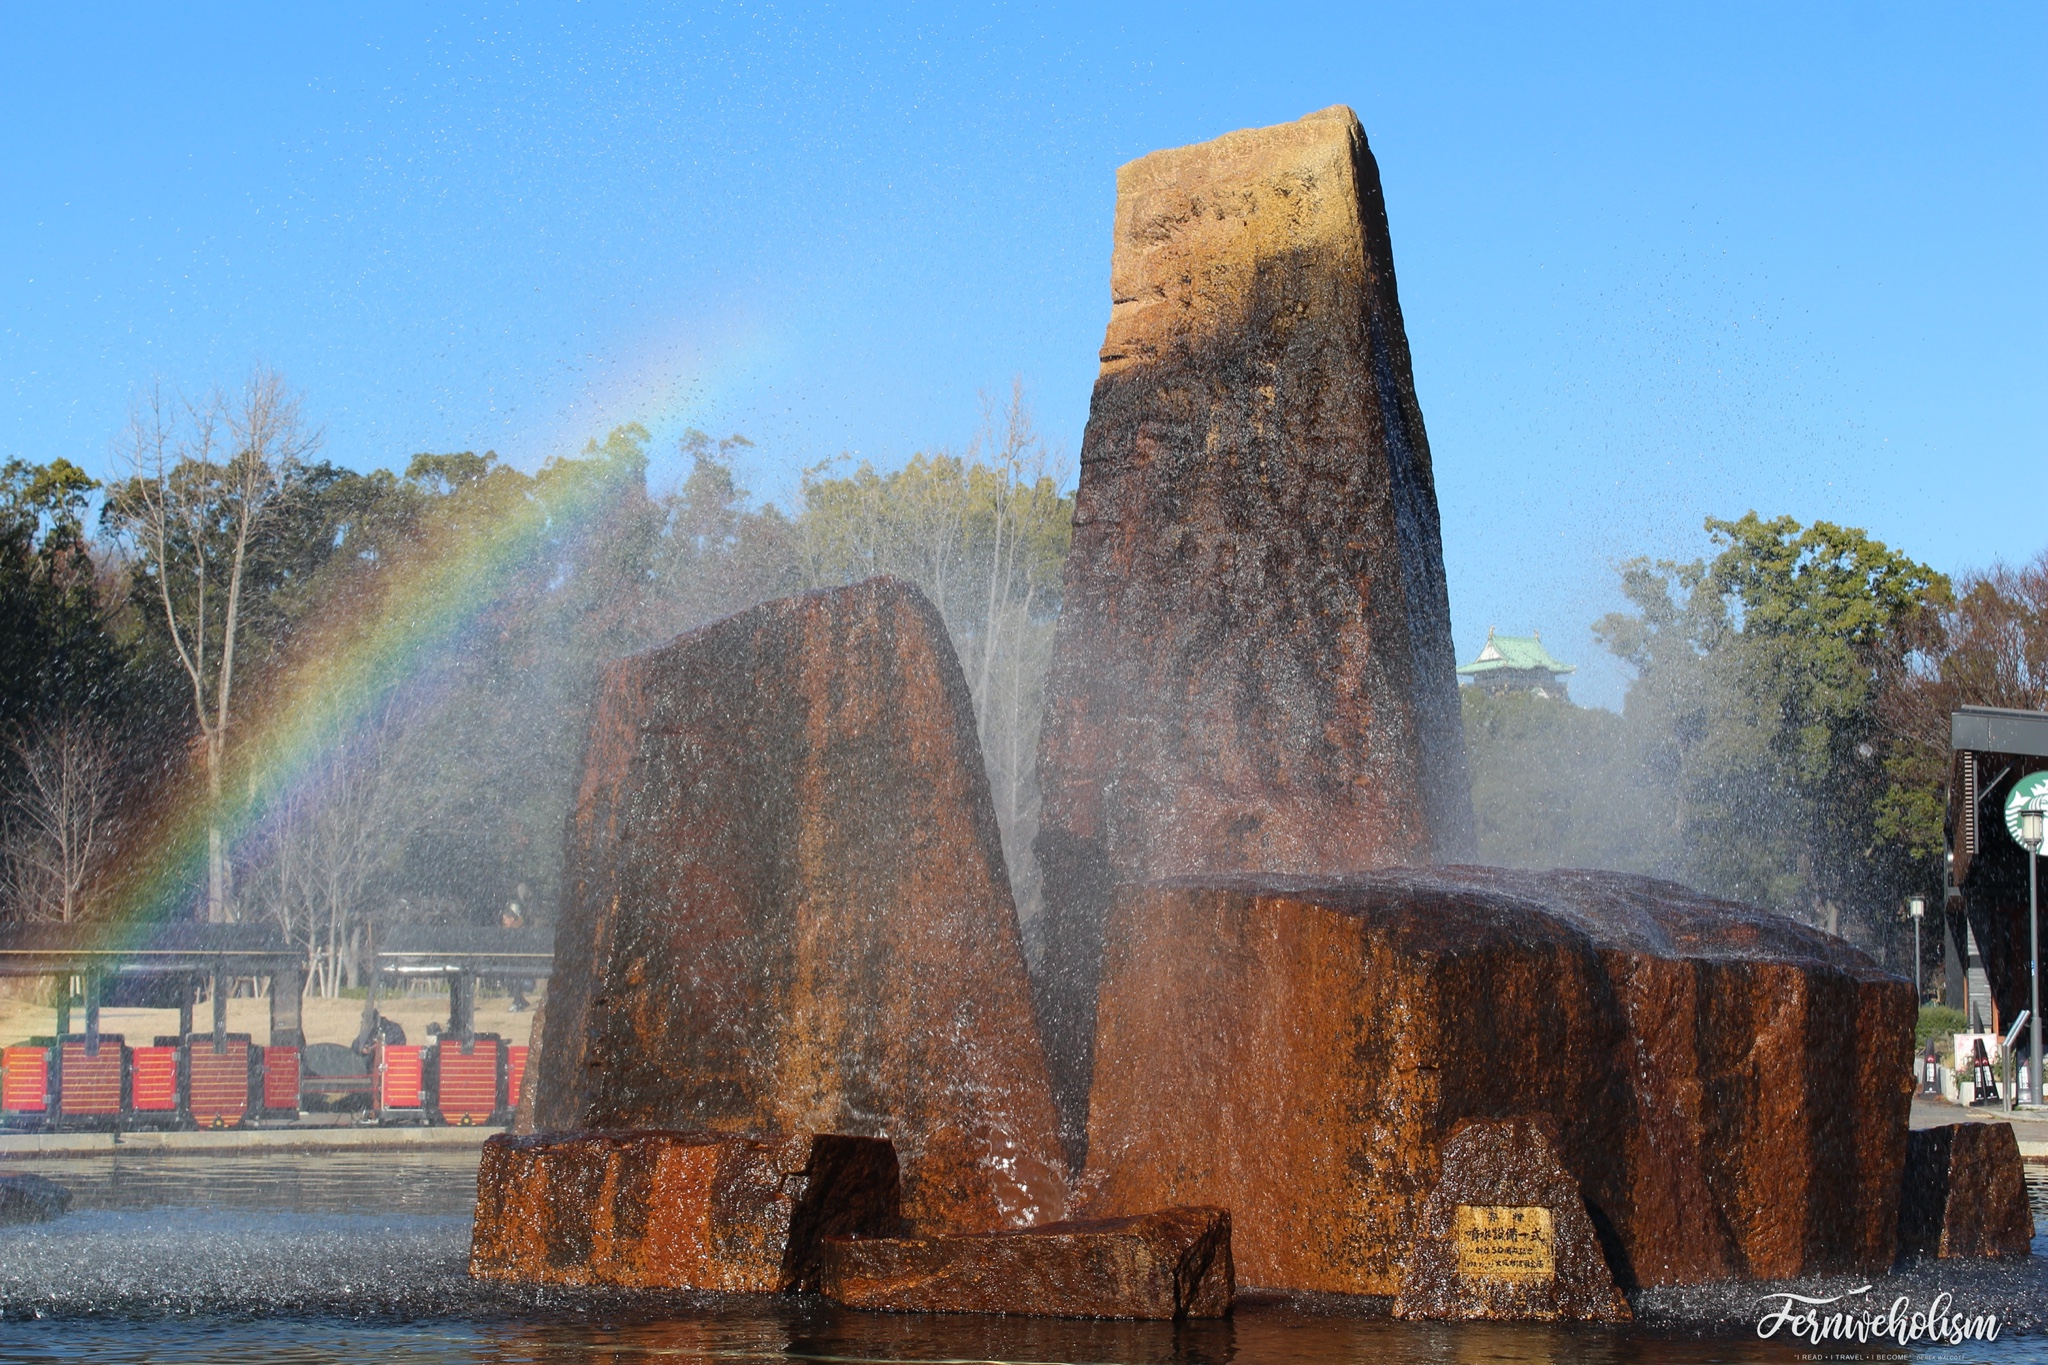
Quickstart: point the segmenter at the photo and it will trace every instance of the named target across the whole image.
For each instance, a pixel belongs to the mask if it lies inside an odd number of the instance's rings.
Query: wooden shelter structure
[[[451,997],[447,1034],[466,1042],[473,1036],[477,983],[486,978],[514,981],[533,980],[550,976],[553,957],[553,932],[544,928],[521,928],[408,925],[391,928],[375,945],[375,971],[404,979],[439,976],[446,979]]]
[[[210,924],[180,921],[145,925],[93,923],[15,923],[0,925],[0,977],[51,977],[67,984],[58,991],[56,1033],[68,1034],[72,1006],[83,1005],[86,1035],[97,1036],[100,1005],[115,982],[143,978],[177,984],[181,1036],[191,1033],[194,1006],[201,983],[211,983],[213,1031],[218,1040],[226,1038],[229,983],[238,978],[268,979],[273,1045],[302,1046],[301,1003],[305,983],[306,955],[272,926],[253,924]]]
[[[190,1033],[201,985],[210,986],[213,1034],[225,1040],[231,982],[252,977],[269,981],[270,1045],[304,1046],[301,1004],[306,982],[307,953],[272,926],[261,924],[210,924],[180,921],[147,925],[28,923],[0,924],[0,977],[50,977],[67,984],[58,991],[56,1035],[68,1034],[73,1008],[83,1008],[86,1035],[97,1035],[100,1007],[117,984],[142,978],[175,985],[180,1008],[180,1037]],[[535,980],[551,974],[553,932],[534,928],[398,926],[376,942],[372,970],[385,977],[442,976],[449,982],[451,1003],[448,1033],[465,1038],[472,1033],[478,979]]]

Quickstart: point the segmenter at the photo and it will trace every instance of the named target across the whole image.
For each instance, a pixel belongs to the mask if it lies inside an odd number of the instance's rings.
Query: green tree
[[[1640,749],[1621,714],[1526,692],[1464,687],[1461,700],[1480,858],[1491,865],[1539,868],[1580,867],[1643,872],[1658,872],[1668,857],[1665,826],[1657,817],[1655,803],[1643,801]]]
[[[1943,577],[1856,530],[1821,521],[1805,527],[1787,516],[1764,521],[1753,512],[1735,520],[1709,519],[1705,527],[1720,550],[1711,560],[1682,564],[1636,560],[1623,568],[1623,590],[1636,609],[1596,622],[1596,634],[1636,671],[1624,712],[1644,744],[1649,792],[1659,794],[1668,828],[1670,870],[1704,890],[1785,910],[1838,931],[1847,912],[1868,932],[1886,915],[1903,853],[1886,838],[1879,818],[1885,789],[1880,699],[1906,663],[1924,616],[1947,591]]]
[[[82,529],[88,502],[98,484],[69,462],[61,459],[40,467],[15,459],[0,467],[0,733],[17,735],[27,728],[94,713],[112,706],[121,661],[98,592],[95,561]]]
[[[922,453],[888,475],[863,462],[849,474],[830,478],[822,467],[808,472],[794,532],[804,586],[828,586],[886,573],[912,581],[931,599],[945,621],[968,682],[1014,893],[1027,930],[1035,928],[1039,895],[1033,847],[1038,817],[1036,754],[1045,680],[1072,526],[1073,498],[1061,492],[1018,387],[1005,406],[985,402],[983,428],[966,456]]]

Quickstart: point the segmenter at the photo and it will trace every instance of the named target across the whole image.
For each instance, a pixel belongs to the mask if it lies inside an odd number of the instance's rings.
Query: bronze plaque
[[[1460,1204],[1454,1208],[1458,1275],[1467,1279],[1517,1282],[1540,1281],[1555,1277],[1552,1210],[1544,1206],[1473,1206]]]

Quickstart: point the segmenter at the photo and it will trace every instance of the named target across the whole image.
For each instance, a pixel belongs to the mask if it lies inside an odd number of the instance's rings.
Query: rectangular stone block
[[[818,1240],[828,1234],[886,1234],[901,1230],[899,1175],[894,1150],[886,1140],[830,1135],[754,1137],[701,1132],[630,1131],[526,1136],[498,1135],[486,1141],[480,1166],[470,1274],[478,1279],[638,1288],[775,1292],[815,1286]]]
[[[1229,1213],[1217,1208],[1179,1208],[1131,1217],[1056,1223],[1030,1229],[939,1237],[828,1238],[823,1245],[820,1287],[827,1296],[849,1307],[878,1311],[1003,1313],[1044,1316],[1161,1319],[1225,1317],[1235,1296]]]
[[[1766,912],[1703,897],[1671,883],[1612,873],[1456,868],[1319,877],[1250,876],[1176,880],[1119,889],[1105,950],[1088,1172],[1078,1191],[1083,1215],[1108,1216],[1188,1203],[1230,1208],[1240,1274],[1257,1287],[1365,1295],[1398,1295],[1424,1202],[1443,1176],[1443,1146],[1462,1119],[1545,1114],[1558,1125],[1557,1154],[1584,1194],[1617,1283],[1628,1287],[1885,1271],[1893,1262],[1911,1083],[1913,988],[1840,940]]]
[[[1914,1258],[2028,1257],[2035,1223],[2026,1194],[2022,1160],[2013,1128],[2005,1123],[1957,1123],[1914,1132],[1910,1134],[1899,1216],[1900,1256]]]

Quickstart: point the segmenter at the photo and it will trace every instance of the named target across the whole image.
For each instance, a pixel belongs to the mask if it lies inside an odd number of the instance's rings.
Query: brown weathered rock
[[[897,1162],[886,1141],[833,1135],[756,1138],[723,1134],[649,1131],[492,1137],[483,1146],[469,1273],[481,1279],[621,1287],[771,1292],[816,1286],[819,1239],[829,1234],[890,1233],[901,1227]]]
[[[1140,1216],[1059,1223],[1029,1229],[947,1237],[827,1238],[822,1246],[820,1287],[827,1296],[849,1307],[881,1311],[1006,1313],[1045,1316],[1156,1319],[1225,1317],[1235,1295],[1228,1211],[1213,1208],[1177,1208]]]
[[[1212,878],[1120,891],[1106,946],[1086,1216],[1202,1202],[1232,1209],[1238,1272],[1252,1286],[1395,1295],[1425,1198],[1441,1177],[1441,1144],[1462,1118],[1547,1113],[1622,1287],[1887,1269],[1893,1260],[1911,1081],[1912,989],[1846,944],[1784,918],[1625,874],[1459,868],[1330,878]]]
[[[1465,857],[1471,823],[1432,467],[1405,339],[1377,167],[1355,116],[1339,106],[1291,123],[1152,154],[1119,169],[1108,328],[1083,445],[1075,521],[1040,754],[1047,955],[1037,987],[1067,1139],[1078,1148],[1085,1111],[1101,927],[1113,884],[1175,875],[1239,871],[1317,873]]]
[[[1910,1133],[1899,1215],[1899,1253],[1906,1257],[2021,1257],[2030,1255],[2034,1222],[2025,1187],[2023,1164],[2013,1127],[2003,1123],[1957,1123]]]
[[[549,1130],[665,1127],[738,1131],[846,1132],[892,1139],[903,1165],[905,1213],[926,1230],[978,1230],[1062,1217],[1066,1181],[1019,936],[967,689],[939,616],[912,586],[888,578],[763,604],[606,669],[565,858],[568,882],[537,1082],[537,1124]]]
[[[1558,1155],[1556,1124],[1547,1116],[1461,1121],[1442,1147],[1440,1181],[1422,1207],[1394,1312],[1397,1317],[1437,1319],[1628,1321],[1634,1317],[1607,1265],[1578,1186]]]

